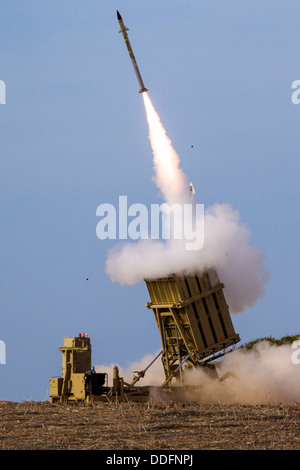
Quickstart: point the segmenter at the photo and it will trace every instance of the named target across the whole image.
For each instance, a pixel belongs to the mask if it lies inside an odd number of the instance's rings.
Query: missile
[[[129,29],[125,26],[122,18],[119,12],[120,11],[117,11],[117,15],[120,26],[119,34],[120,33],[122,33],[123,37],[124,37],[125,43],[129,53],[132,63],[134,69],[140,86],[140,90],[139,93],[143,93],[149,91],[144,85],[138,66],[129,40],[127,32]]]

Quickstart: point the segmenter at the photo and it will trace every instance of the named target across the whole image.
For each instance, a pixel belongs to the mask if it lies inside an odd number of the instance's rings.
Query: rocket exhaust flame
[[[179,167],[180,161],[179,157],[173,147],[160,120],[159,116],[155,110],[147,94],[143,94],[143,97],[149,129],[149,137],[154,157],[154,164],[156,177],[155,182],[160,189],[167,203],[172,203],[176,202],[183,203],[187,198],[189,191],[189,183],[185,175]]]

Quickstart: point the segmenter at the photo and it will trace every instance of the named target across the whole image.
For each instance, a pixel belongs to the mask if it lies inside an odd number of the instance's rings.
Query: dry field
[[[47,402],[1,402],[0,403],[0,450],[159,450],[300,450],[300,405],[247,405],[237,404],[231,405],[164,402],[155,403],[120,403],[112,402],[81,404],[51,404]]]

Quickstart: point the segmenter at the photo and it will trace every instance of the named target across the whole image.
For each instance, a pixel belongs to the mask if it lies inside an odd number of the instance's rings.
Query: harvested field
[[[249,450],[300,450],[300,405],[254,405],[235,404],[231,405],[182,403],[167,402],[159,403],[115,403],[110,402],[82,404],[51,404],[47,402],[1,402],[0,403],[0,450],[7,450],[162,450],[220,450],[224,449]]]

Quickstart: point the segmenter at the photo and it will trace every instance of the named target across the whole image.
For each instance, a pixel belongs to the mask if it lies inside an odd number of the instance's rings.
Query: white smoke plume
[[[179,166],[180,160],[178,155],[174,149],[170,140],[161,122],[159,117],[146,93],[144,93],[143,96],[149,130],[149,137],[153,153],[153,159],[155,175],[154,179],[157,186],[160,190],[166,203],[172,204],[178,202],[182,203],[187,200],[189,183],[186,176],[180,168]]]
[[[117,365],[119,371],[119,375],[125,382],[130,384],[135,376],[137,371],[138,372],[145,370],[150,364],[157,355],[146,354],[142,359],[128,364],[127,366],[123,366]],[[153,386],[161,386],[164,380],[164,376],[162,364],[160,359],[158,358],[149,368],[146,372],[144,377],[139,380],[136,384],[138,386],[150,385]],[[95,370],[102,373],[105,372],[108,376],[108,385],[112,387],[112,374],[113,368],[116,364],[110,365],[99,365],[95,366]]]
[[[264,293],[265,284],[268,280],[269,276],[263,265],[264,255],[258,246],[251,244],[251,231],[242,223],[238,212],[232,209],[229,204],[216,204],[206,209],[204,219],[204,243],[203,248],[196,250],[186,250],[185,239],[155,240],[147,239],[132,243],[127,243],[117,246],[110,251],[106,262],[106,272],[114,282],[118,282],[123,285],[132,285],[144,279],[165,276],[177,272],[183,272],[187,274],[200,273],[210,268],[216,269],[219,275],[220,280],[225,286],[224,291],[231,313],[241,313],[246,309],[253,306]],[[160,191],[165,202],[169,204],[178,203],[184,204],[191,200],[188,179],[180,168],[180,160],[146,93],[143,95],[149,130],[149,137],[153,153],[155,182]]]
[[[224,356],[217,366],[218,377],[210,376],[202,367],[185,370],[184,375],[184,387],[179,387],[172,398],[176,400],[203,403],[216,403],[227,404],[231,403],[260,404],[276,403],[291,404],[300,403],[300,383],[299,364],[292,361],[292,355],[295,350],[288,344],[279,345],[271,344],[267,341],[261,341],[250,350],[238,349]],[[136,383],[137,386],[153,386],[152,396],[154,400],[164,399],[160,387],[165,379],[161,361],[159,357],[146,372],[145,376]],[[152,362],[154,355],[147,355],[139,361],[134,362],[125,367],[118,366],[120,376],[129,384],[135,376],[134,372],[143,370]],[[108,385],[112,385],[112,366],[99,366],[95,367],[97,372],[108,372]]]
[[[189,396],[185,393],[186,398],[204,402],[237,403],[262,404],[271,403],[282,403],[287,404],[300,403],[300,383],[299,364],[294,364],[292,360],[293,350],[289,344],[273,345],[266,341],[261,341],[250,350],[238,349],[225,356],[218,369],[219,380],[211,377],[201,369],[191,369],[187,374],[186,384],[195,386],[195,390]]]

